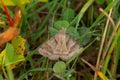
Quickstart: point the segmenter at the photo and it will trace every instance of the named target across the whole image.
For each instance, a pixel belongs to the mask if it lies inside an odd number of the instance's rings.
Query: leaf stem
[[[5,73],[5,69],[3,65],[2,68],[2,70],[4,75],[6,79],[9,79],[6,72]]]
[[[14,80],[13,71],[12,73],[11,65],[7,65],[9,66],[6,66],[7,73],[9,78],[9,80]]]

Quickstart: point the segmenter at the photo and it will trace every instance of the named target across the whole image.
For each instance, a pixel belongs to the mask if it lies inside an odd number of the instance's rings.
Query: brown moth
[[[65,61],[69,59],[79,51],[82,49],[82,45],[81,47],[76,41],[71,38],[69,34],[68,34],[64,28],[62,28],[58,33],[45,43],[38,49],[39,54],[43,55],[43,56],[47,57],[52,60],[56,60],[60,58],[61,59]]]

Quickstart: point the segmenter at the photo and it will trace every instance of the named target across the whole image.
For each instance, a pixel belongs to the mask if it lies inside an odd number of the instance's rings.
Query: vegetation
[[[0,80],[5,80],[3,79],[12,80],[115,80],[119,80],[120,78],[120,35],[120,0],[48,0],[50,1],[44,0],[0,0],[0,57]],[[38,51],[39,48],[51,38],[59,32],[63,28],[65,28],[67,32],[82,48],[79,52],[74,55],[73,57],[66,61],[60,60],[62,59],[56,60],[51,60],[46,57],[42,56]]]

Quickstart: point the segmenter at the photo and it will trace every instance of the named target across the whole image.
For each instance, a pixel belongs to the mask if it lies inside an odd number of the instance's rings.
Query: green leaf
[[[69,26],[69,22],[64,20],[63,21],[59,21],[55,22],[55,24],[54,25],[57,30],[60,30],[62,27],[67,28]]]
[[[20,36],[16,36],[12,41],[12,44],[15,50],[15,54],[20,55],[24,55],[25,45],[25,39]]]
[[[73,20],[74,16],[74,10],[70,8],[65,8],[67,9],[63,10],[62,15],[62,19],[67,21],[70,22]]]
[[[13,64],[16,64],[14,63],[19,62],[25,60],[24,56],[20,55],[18,55],[14,54],[14,50],[13,46],[9,43],[7,43],[6,47],[3,51],[4,55],[3,61],[3,65],[6,66]]]
[[[5,57],[9,59],[12,59],[14,55],[14,50],[13,46],[9,43],[7,43],[5,50]]]
[[[95,0],[97,3],[101,5],[102,4],[104,4],[105,0]]]
[[[8,43],[7,44],[5,49],[1,52],[0,57],[0,68],[2,65],[6,66],[11,65],[12,68],[15,68],[18,63],[18,62],[23,61],[25,60],[24,56],[25,44],[25,40],[20,36],[15,37],[12,41],[12,44]]]
[[[23,14],[26,14],[25,8],[24,4],[30,3],[30,0],[2,0],[5,5],[8,6],[19,6]],[[1,5],[1,0],[0,3]]]
[[[0,76],[0,80],[3,80],[3,78],[1,74]]]
[[[73,77],[68,77],[68,80],[77,80],[75,76],[71,76]]]
[[[11,64],[11,60],[14,56],[14,50],[13,46],[9,43],[7,43],[6,47],[3,51],[4,54],[3,63],[5,66],[9,64]]]
[[[63,61],[59,61],[55,63],[53,67],[53,71],[58,74],[64,74],[64,73],[66,69],[66,65]]]
[[[116,6],[117,3],[119,3],[119,0],[113,0],[115,1],[111,1],[104,10],[107,12],[109,12],[111,8],[114,8],[112,7]],[[104,16],[104,15],[105,14],[101,13],[94,22],[90,27],[90,29],[94,28],[100,21]]]
[[[2,66],[3,58],[5,51],[4,49],[0,54],[0,68]]]
[[[119,63],[120,57],[120,29],[118,29],[118,31],[116,35],[116,38],[118,38],[117,41],[116,45],[114,47],[116,48],[116,52],[115,59],[116,59],[114,65],[115,65],[114,70],[114,76],[116,76]]]
[[[37,0],[40,2],[48,2],[48,0]]]
[[[80,38],[79,39],[79,43],[82,45],[86,45],[89,41],[92,36],[92,32],[87,28],[85,27],[81,27],[79,32]]]
[[[50,28],[50,35],[53,36],[59,31],[54,28]]]
[[[21,61],[24,61],[25,60],[24,56],[20,55],[14,55],[14,56],[10,61],[10,63],[5,64],[7,65],[14,64],[16,64]],[[16,65],[12,65],[14,66]]]
[[[75,28],[73,27],[69,27],[67,30],[68,33],[72,38],[77,39],[79,38],[79,34]]]
[[[22,5],[30,2],[30,0],[2,0],[5,5],[7,6],[11,6]],[[0,2],[1,4],[1,0]]]

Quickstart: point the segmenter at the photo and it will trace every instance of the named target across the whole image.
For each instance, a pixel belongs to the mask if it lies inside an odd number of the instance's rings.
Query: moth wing
[[[81,50],[82,46],[81,46],[77,43],[78,42],[74,40],[70,35],[66,33],[66,37],[67,41],[66,39],[66,45],[68,50],[68,54],[66,54],[60,55],[60,58],[65,61],[69,59],[73,56],[78,52]]]

